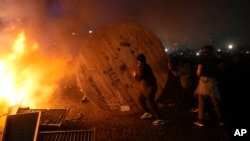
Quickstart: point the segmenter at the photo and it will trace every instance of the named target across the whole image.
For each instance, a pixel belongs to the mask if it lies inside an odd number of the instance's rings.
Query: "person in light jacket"
[[[211,102],[218,119],[218,125],[225,125],[222,121],[222,116],[219,103],[221,99],[219,90],[217,84],[216,80],[217,68],[217,61],[215,57],[213,55],[213,46],[211,45],[205,45],[201,50],[203,55],[202,56],[198,64],[197,71],[197,75],[199,78],[199,82],[196,89],[194,93],[197,94],[198,98],[198,120],[194,122],[194,124],[201,127],[204,126],[205,116],[205,104],[206,99],[211,100]]]

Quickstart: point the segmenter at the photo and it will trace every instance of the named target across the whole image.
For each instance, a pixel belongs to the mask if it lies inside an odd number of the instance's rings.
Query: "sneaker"
[[[144,113],[141,117],[141,119],[145,119],[153,117],[152,116],[152,114],[150,113]]]
[[[201,127],[205,126],[204,125],[203,123],[199,121],[196,121],[192,123],[195,125]]]
[[[153,125],[163,125],[165,123],[164,120],[158,120],[160,119],[156,120],[153,122]]]
[[[192,108],[190,111],[193,113],[195,113],[199,111],[198,108]]]
[[[219,121],[218,124],[220,126],[224,126],[224,123],[221,121]]]

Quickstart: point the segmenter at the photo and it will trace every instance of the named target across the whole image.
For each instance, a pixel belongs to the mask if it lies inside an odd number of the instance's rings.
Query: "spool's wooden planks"
[[[159,39],[151,31],[140,25],[132,23],[112,23],[114,24],[107,25],[98,29],[88,36],[88,37],[82,45],[77,58],[77,66],[76,64],[77,78],[78,82],[84,93],[89,101],[98,107],[104,110],[109,111],[112,113],[127,113],[135,113],[140,111],[141,109],[137,101],[138,94],[137,87],[137,83],[133,77],[132,72],[136,67],[136,57],[139,53],[143,53],[146,55],[147,61],[150,64],[157,79],[158,89],[156,96],[158,98],[161,94],[166,84],[168,77],[167,63],[168,59],[163,46]]]

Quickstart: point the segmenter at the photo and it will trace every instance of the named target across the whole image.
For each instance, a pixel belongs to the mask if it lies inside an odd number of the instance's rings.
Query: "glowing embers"
[[[17,114],[24,113],[31,113],[40,111],[41,113],[40,126],[57,126],[57,127],[61,126],[61,125],[65,118],[69,109],[36,109],[24,108],[20,108],[17,110]]]

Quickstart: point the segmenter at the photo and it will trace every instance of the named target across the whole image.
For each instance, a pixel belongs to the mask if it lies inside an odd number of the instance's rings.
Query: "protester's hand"
[[[168,69],[171,70],[172,70],[172,64],[170,63],[166,64],[168,65]]]
[[[194,99],[197,99],[198,98],[197,94],[194,94]]]
[[[137,71],[133,71],[132,74],[134,77],[135,77],[137,73],[135,72]]]

